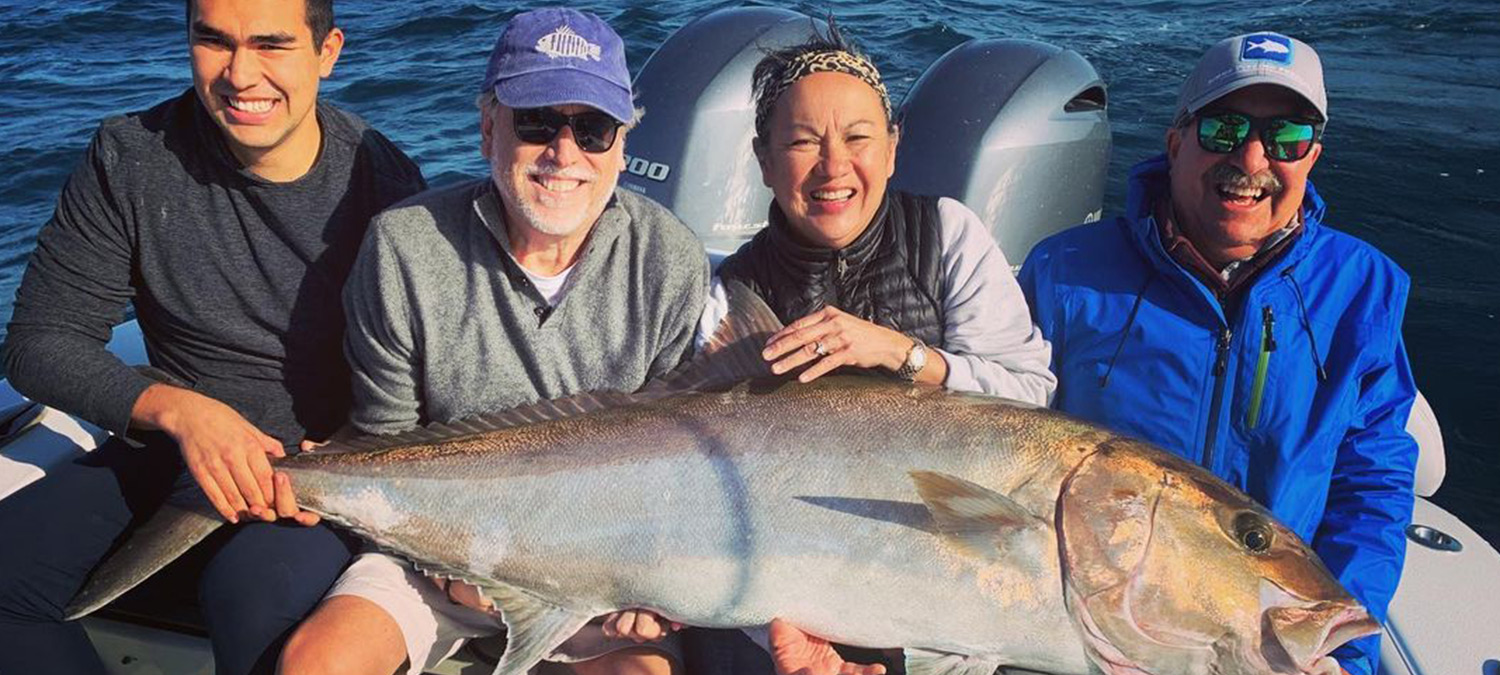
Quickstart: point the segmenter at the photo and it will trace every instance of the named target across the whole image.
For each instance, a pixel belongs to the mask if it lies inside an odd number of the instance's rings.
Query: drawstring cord
[[[1302,325],[1309,337],[1309,344],[1313,359],[1317,369],[1318,378],[1320,382],[1326,382],[1327,376],[1317,345],[1317,340],[1310,321],[1300,286],[1297,281],[1292,275],[1295,266],[1290,266],[1281,272],[1281,276],[1291,283],[1299,307]]]
[[[1136,294],[1134,302],[1116,348],[1108,364],[1106,371],[1100,379],[1099,384],[1100,389],[1105,388],[1118,358],[1128,337],[1128,333],[1136,319],[1137,313],[1142,302],[1144,294],[1154,279],[1154,275],[1149,273]]]

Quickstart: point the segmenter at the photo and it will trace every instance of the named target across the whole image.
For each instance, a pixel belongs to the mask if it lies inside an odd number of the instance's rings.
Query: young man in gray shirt
[[[349,326],[346,351],[354,373],[354,427],[363,433],[392,433],[584,392],[633,390],[670,370],[690,353],[708,282],[708,259],[691,231],[658,203],[615,187],[622,168],[626,132],[635,115],[621,39],[601,19],[572,10],[548,9],[514,16],[495,46],[480,99],[482,149],[492,176],[419,195],[375,218],[344,293]],[[499,617],[472,588],[456,583],[443,590],[392,557],[371,553],[361,555],[290,641],[281,665],[284,673],[317,672],[334,663],[344,672],[419,672],[443,659],[464,638],[502,633]],[[657,640],[670,631],[648,612],[621,612],[582,631],[551,656],[583,672],[672,672],[677,659],[674,641],[638,644],[630,638]]]
[[[318,100],[319,80],[331,73],[344,45],[329,0],[248,3],[229,0],[191,0],[187,6],[193,87],[151,109],[105,120],[59,198],[56,214],[41,230],[17,297],[3,359],[16,390],[118,434],[155,429],[142,449],[111,441],[0,502],[0,673],[102,673],[105,669],[80,625],[61,622],[63,610],[86,576],[133,522],[147,517],[164,502],[212,507],[230,522],[274,520],[289,496],[274,479],[268,457],[296,451],[304,439],[321,439],[345,423],[350,399],[347,368],[341,357],[340,291],[368,222],[376,212],[425,188],[420,172],[391,142],[356,117]],[[210,552],[199,586],[200,603],[220,674],[268,671],[284,636],[318,601],[350,557],[349,547],[327,527],[254,522],[223,530],[203,547]],[[144,376],[106,350],[111,327],[123,319],[127,304],[133,304],[152,365],[179,383],[171,386]],[[316,518],[287,507],[280,514],[308,524]]]

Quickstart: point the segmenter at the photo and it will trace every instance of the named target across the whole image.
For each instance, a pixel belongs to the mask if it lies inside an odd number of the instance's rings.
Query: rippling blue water
[[[1284,4],[1105,0],[1086,2],[941,0],[934,2],[833,0],[789,7],[813,14],[831,10],[876,58],[898,98],[941,53],[970,38],[1016,37],[1041,40],[1076,50],[1090,60],[1109,83],[1115,142],[1106,212],[1121,205],[1125,171],[1131,163],[1158,151],[1178,86],[1202,50],[1217,38],[1258,29],[1280,30],[1317,46],[1327,69],[1331,122],[1314,179],[1330,202],[1332,223],[1381,247],[1414,276],[1415,284],[1405,329],[1419,385],[1438,411],[1448,445],[1448,477],[1437,500],[1500,544],[1500,236],[1500,16],[1491,0],[1416,3],[1397,0]],[[0,0],[0,308],[3,323],[37,229],[49,216],[57,193],[101,117],[148,107],[189,85],[182,3],[130,0]],[[367,118],[414,157],[435,184],[482,172],[471,97],[499,25],[517,9],[515,3],[412,0],[401,2],[343,1],[338,8],[348,47],[324,95]],[[606,18],[623,34],[636,69],[678,26],[730,3],[701,0],[577,4]]]

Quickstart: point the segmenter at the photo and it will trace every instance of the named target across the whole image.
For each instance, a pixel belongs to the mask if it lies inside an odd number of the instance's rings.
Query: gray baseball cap
[[[1181,90],[1174,119],[1178,120],[1195,113],[1208,104],[1239,89],[1256,84],[1275,84],[1291,90],[1308,101],[1326,122],[1327,116],[1327,102],[1320,57],[1310,46],[1296,39],[1273,32],[1259,32],[1229,38],[1214,45],[1202,57]]]

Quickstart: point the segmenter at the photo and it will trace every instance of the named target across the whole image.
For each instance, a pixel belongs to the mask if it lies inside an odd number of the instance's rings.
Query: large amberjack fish
[[[676,374],[635,393],[582,396],[283,460],[304,505],[430,573],[480,585],[502,610],[511,638],[496,673],[520,675],[596,615],[641,606],[684,624],[715,627],[763,625],[779,615],[809,632],[848,644],[903,648],[913,674],[987,675],[1002,667],[1059,673],[1161,674],[1338,673],[1331,649],[1379,628],[1298,538],[1245,495],[1178,457],[1055,413],[1003,400],[867,377],[825,377],[810,384],[744,377],[764,372],[758,353],[777,320],[752,294],[735,287],[731,314],[706,352]],[[210,516],[166,510],[97,571],[72,608],[74,615],[95,609],[180,553],[220,521]]]

